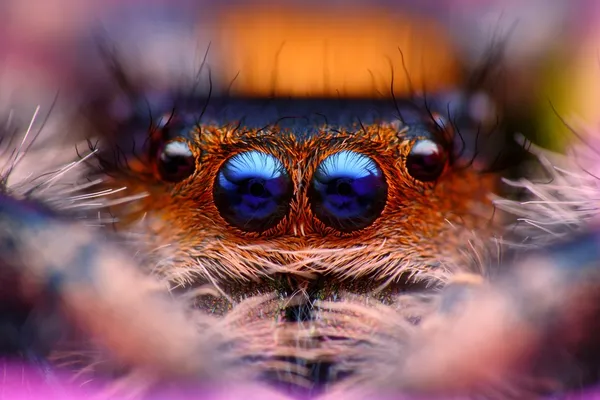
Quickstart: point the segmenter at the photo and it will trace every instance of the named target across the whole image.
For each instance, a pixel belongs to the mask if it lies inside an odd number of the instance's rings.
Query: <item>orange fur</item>
[[[196,172],[181,183],[168,184],[155,177],[146,182],[125,176],[116,178],[110,185],[127,187],[127,194],[147,192],[147,197],[135,203],[111,210],[117,216],[126,216],[130,221],[132,213],[143,219],[141,230],[156,247],[169,243],[169,255],[177,260],[176,265],[166,265],[163,272],[175,281],[186,281],[188,273],[177,274],[186,271],[203,279],[218,282],[260,280],[272,275],[285,274],[306,278],[326,275],[340,281],[363,279],[385,284],[399,281],[402,274],[418,275],[417,280],[442,280],[451,267],[446,263],[459,257],[459,249],[466,246],[463,235],[477,229],[482,235],[491,219],[492,208],[487,196],[494,188],[496,178],[467,168],[448,168],[435,184],[417,182],[405,171],[404,160],[414,140],[404,139],[407,131],[385,126],[355,127],[353,131],[327,132],[307,140],[300,140],[275,128],[268,131],[238,133],[244,130],[227,127],[202,126],[202,131],[193,133],[190,144],[196,157]],[[289,214],[276,226],[263,233],[247,233],[229,225],[221,217],[212,200],[212,186],[219,167],[228,157],[246,150],[258,150],[272,154],[282,161],[294,183],[294,196]],[[312,213],[306,193],[308,182],[316,167],[326,157],[341,150],[353,150],[372,157],[381,167],[389,186],[388,202],[381,216],[370,226],[354,233],[341,233],[321,223]],[[148,160],[146,176],[152,176],[152,162]],[[441,262],[440,267],[431,267],[433,262]]]

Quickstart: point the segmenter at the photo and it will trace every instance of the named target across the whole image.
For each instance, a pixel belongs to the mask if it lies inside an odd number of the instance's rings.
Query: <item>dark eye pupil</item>
[[[168,182],[178,182],[190,176],[195,171],[195,158],[186,142],[173,141],[165,145],[159,153],[158,166],[159,173],[162,179]]]
[[[348,196],[352,194],[352,188],[351,183],[350,183],[346,180],[342,180],[337,182],[337,190],[338,194],[344,196]]]
[[[190,165],[190,161],[189,158],[178,156],[170,157],[162,157],[162,165],[165,172],[169,174],[173,174],[179,172],[183,168]]]
[[[265,190],[264,186],[262,182],[257,182],[256,180],[252,180],[250,183],[250,191],[249,189],[250,194],[257,197],[261,197],[265,194]]]
[[[442,146],[430,140],[425,139],[416,142],[413,146],[406,160],[406,167],[409,174],[414,178],[423,182],[428,182],[436,180],[442,173],[446,164],[447,156],[445,151]]]

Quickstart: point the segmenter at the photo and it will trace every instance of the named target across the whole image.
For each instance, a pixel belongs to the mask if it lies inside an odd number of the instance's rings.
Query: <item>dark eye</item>
[[[157,167],[160,177],[165,181],[175,183],[183,180],[188,177],[194,172],[196,167],[195,158],[189,146],[186,142],[178,141],[171,141],[164,144],[157,154]]]
[[[406,167],[408,172],[413,178],[422,182],[430,182],[436,180],[441,174],[445,168],[448,156],[446,150],[439,144],[431,140],[426,139],[422,139],[416,141],[406,159]]]
[[[288,173],[282,163],[278,159],[271,155],[257,151],[249,151],[234,156],[226,161],[220,169],[217,175],[214,186],[214,201],[222,217],[230,224],[242,230],[249,232],[258,232],[266,230],[276,225],[288,212],[290,203],[293,193],[293,186]]]
[[[372,159],[362,154],[350,151],[342,151],[326,158],[318,167],[312,179],[309,189],[309,193],[312,209],[317,218],[327,225],[340,231],[348,232],[365,228],[371,224],[379,217],[385,206],[387,199],[387,184],[380,168]]]

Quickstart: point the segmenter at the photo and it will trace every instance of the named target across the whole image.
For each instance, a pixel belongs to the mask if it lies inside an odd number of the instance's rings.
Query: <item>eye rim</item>
[[[292,204],[292,200],[296,189],[290,172],[286,167],[282,159],[273,154],[263,150],[257,149],[251,149],[240,151],[225,158],[218,167],[212,181],[212,191],[213,204],[219,217],[230,227],[244,234],[256,234],[260,235],[273,229],[280,225],[291,212]],[[246,221],[245,227],[235,221],[231,221],[236,217],[229,216],[227,211],[223,210],[218,199],[218,195],[226,195],[224,189],[220,186],[219,181],[221,178],[226,179],[230,182],[225,175],[224,170],[233,159],[241,157],[247,156],[251,153],[257,153],[274,161],[277,168],[270,172],[272,176],[276,173],[281,173],[282,178],[287,186],[284,188],[288,191],[282,197],[283,201],[277,207],[276,214],[270,216],[262,222],[257,223],[257,227],[253,228],[248,228],[250,222]],[[224,193],[217,193],[221,191]]]
[[[347,149],[343,149],[329,154],[321,160],[313,172],[313,174],[309,181],[306,193],[309,204],[310,211],[317,221],[328,228],[336,231],[341,234],[354,234],[370,227],[372,227],[375,222],[380,219],[388,204],[389,200],[389,193],[390,187],[386,173],[377,160],[373,157],[360,151]],[[330,217],[325,217],[318,215],[321,213],[316,210],[315,192],[316,192],[314,181],[319,172],[319,169],[324,165],[325,161],[332,157],[338,156],[342,153],[354,153],[354,155],[363,158],[364,162],[370,162],[378,173],[382,183],[379,194],[384,197],[375,202],[377,211],[370,217],[362,217],[366,221],[359,227],[349,227],[350,222],[338,225],[330,221],[340,218]]]
[[[162,182],[173,184],[180,183],[190,178],[197,171],[198,165],[198,158],[193,149],[190,142],[182,138],[176,138],[174,139],[165,141],[160,143],[154,156],[155,174]],[[185,144],[185,149],[190,153],[187,156],[187,165],[180,166],[179,168],[183,168],[178,171],[172,172],[166,170],[162,159],[167,149],[174,146],[180,146]],[[183,149],[175,149],[176,151]],[[179,157],[183,159],[185,157]]]
[[[426,137],[419,137],[411,140],[405,155],[403,158],[404,160],[404,169],[411,178],[418,182],[426,184],[435,183],[447,170],[451,163],[451,151],[439,141]],[[418,145],[435,145],[442,155],[441,162],[435,170],[428,172],[419,172],[414,170],[409,164],[411,155]]]

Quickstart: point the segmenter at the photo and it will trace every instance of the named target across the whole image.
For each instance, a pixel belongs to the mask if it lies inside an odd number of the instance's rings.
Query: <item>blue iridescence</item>
[[[257,151],[248,151],[234,156],[225,162],[218,174],[215,182],[214,195],[215,203],[224,219],[232,225],[246,231],[252,232],[266,230],[273,226],[284,217],[288,210],[293,191],[291,180],[281,161],[271,155]]]
[[[382,171],[372,159],[362,154],[351,151],[342,151],[326,158],[317,169],[311,183],[310,194],[313,209],[317,217],[326,224],[342,231],[348,231],[361,229],[369,225],[381,214],[387,199],[387,186]]]

